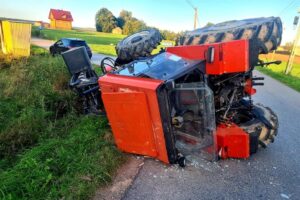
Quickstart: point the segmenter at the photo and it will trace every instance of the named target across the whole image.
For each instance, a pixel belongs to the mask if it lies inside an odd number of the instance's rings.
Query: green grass
[[[89,44],[93,51],[97,53],[101,53],[109,55],[116,55],[115,50],[115,46],[119,41],[125,37],[125,35],[122,35],[107,33],[75,30],[59,30],[45,29],[40,31],[40,33],[37,31],[35,27],[34,27],[32,32],[34,36],[38,36],[47,39],[53,40],[55,41],[62,38],[78,38],[83,39]]]
[[[95,44],[91,44],[88,46],[90,46],[93,52],[99,53],[103,54],[108,55],[116,56],[115,45],[109,45]]]
[[[13,156],[24,149],[37,143],[40,138],[45,137],[55,136],[55,133],[52,133],[51,128],[55,126],[56,121],[63,117],[64,115],[75,111],[74,107],[76,103],[74,94],[68,88],[68,84],[69,76],[66,68],[60,57],[53,58],[46,54],[42,54],[32,56],[27,59],[12,59],[9,65],[1,69],[0,76],[0,139],[0,158]],[[33,54],[38,54],[44,50],[34,47]],[[45,127],[50,130],[44,131]]]
[[[91,196],[98,186],[108,183],[111,179],[111,175],[122,160],[120,155],[117,150],[113,147],[106,131],[105,123],[101,122],[99,117],[81,117],[74,120],[76,123],[65,138],[58,138],[50,139],[40,143],[39,145],[22,155],[20,161],[13,167],[0,174],[0,197],[10,199],[60,199],[64,198],[71,199],[86,199]]]
[[[36,28],[38,27],[33,27],[32,31],[32,35],[37,37],[41,37],[47,39],[54,40],[54,41],[58,40],[62,38],[77,38],[84,39],[88,44],[91,48],[93,52],[98,53],[109,55],[116,56],[115,47],[118,42],[123,39],[127,35],[121,35],[109,33],[95,32],[90,31],[74,30],[63,30],[45,29],[40,31]],[[153,50],[152,54],[158,53],[160,51],[159,50],[164,46],[160,45],[155,49]],[[166,40],[165,40],[165,42],[171,42]],[[173,43],[175,42],[170,41]]]
[[[106,119],[94,116],[84,116],[79,113],[80,107],[77,97],[68,87],[69,75],[61,57],[51,57],[45,50],[33,46],[31,56],[27,59],[13,59],[6,56],[0,55],[0,199],[87,199],[92,195],[96,188],[110,181],[111,177],[115,170],[124,160],[121,153],[117,151],[113,143]]]
[[[45,49],[34,45],[31,45],[31,54],[32,56],[37,55],[41,56],[42,55],[47,55],[48,54],[48,50]]]
[[[258,67],[256,69],[278,80],[288,86],[300,92],[300,64],[294,64],[294,66],[290,74],[288,75],[287,76],[284,72],[286,67],[287,62],[283,62],[279,65],[274,65],[274,64],[267,67],[266,68]]]

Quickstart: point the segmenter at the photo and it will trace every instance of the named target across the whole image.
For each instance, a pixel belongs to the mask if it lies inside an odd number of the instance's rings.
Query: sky
[[[72,14],[74,19],[73,26],[78,27],[95,27],[95,14],[101,8],[105,7],[111,11],[117,17],[122,9],[133,12],[133,16],[144,21],[147,25],[178,32],[193,29],[194,9],[184,0],[79,0],[1,0],[0,17],[5,17],[32,20],[42,20],[49,23],[48,16],[50,8],[69,10]],[[294,16],[299,15],[296,11],[300,11],[300,0],[189,0],[192,4],[198,8],[198,15],[200,28],[208,22],[216,23],[231,20],[261,17],[277,16],[281,17],[283,24],[283,44],[289,41],[293,41],[296,32],[293,23]]]

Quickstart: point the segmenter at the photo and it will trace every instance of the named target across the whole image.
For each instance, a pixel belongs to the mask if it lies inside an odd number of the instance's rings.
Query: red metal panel
[[[242,129],[236,125],[234,124],[229,125],[231,126],[223,125],[219,125],[217,128],[217,140],[218,150],[220,153],[221,158],[225,159],[228,158],[248,158],[250,155],[250,150],[249,135]]]
[[[166,51],[177,55],[185,58],[195,60],[206,59],[207,51],[209,47],[214,47],[214,62],[210,63],[206,62],[206,73],[213,75],[218,75],[226,73],[244,72],[249,70],[249,45],[248,40],[237,40],[235,41],[200,45],[190,46],[182,46],[170,47],[166,49]]]
[[[244,89],[245,92],[250,95],[254,95],[256,93],[256,89],[253,88],[252,80],[251,79],[247,79],[249,80],[246,80],[246,83]]]
[[[102,97],[105,104],[106,111],[111,125],[116,143],[119,149],[127,152],[151,156],[156,158],[157,154],[153,133],[151,120],[148,108],[147,101],[145,93],[141,92],[114,92],[110,93],[103,93]]]
[[[127,152],[145,155],[154,157],[164,162],[169,163],[164,136],[164,134],[160,114],[156,90],[163,82],[159,80],[115,75],[111,74],[108,74],[99,78],[99,84],[101,89],[103,101],[107,112],[108,118],[112,128],[116,143],[121,150]]]

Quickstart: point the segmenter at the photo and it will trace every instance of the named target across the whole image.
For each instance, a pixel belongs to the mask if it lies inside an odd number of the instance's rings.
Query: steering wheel
[[[106,66],[108,66],[112,68],[113,70],[117,70],[117,67],[115,65],[115,60],[110,57],[106,57],[102,59],[100,66],[103,76],[104,75],[107,73]]]

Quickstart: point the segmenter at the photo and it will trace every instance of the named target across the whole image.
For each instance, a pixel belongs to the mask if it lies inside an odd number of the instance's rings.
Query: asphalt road
[[[167,166],[158,161],[151,159],[147,159],[130,189],[126,193],[122,200],[148,199],[146,200],[156,199],[184,200],[191,199],[276,199],[300,199],[300,136],[300,93],[293,90],[273,79],[265,76],[265,86],[261,87],[257,87],[258,93],[255,95],[254,100],[270,107],[278,114],[280,124],[278,136],[273,144],[253,155],[247,160],[236,160],[232,159],[219,161],[216,163],[212,163],[203,161],[198,163],[191,163],[184,169],[180,169],[175,165],[171,166]],[[263,76],[258,72],[254,72],[260,76]]]

